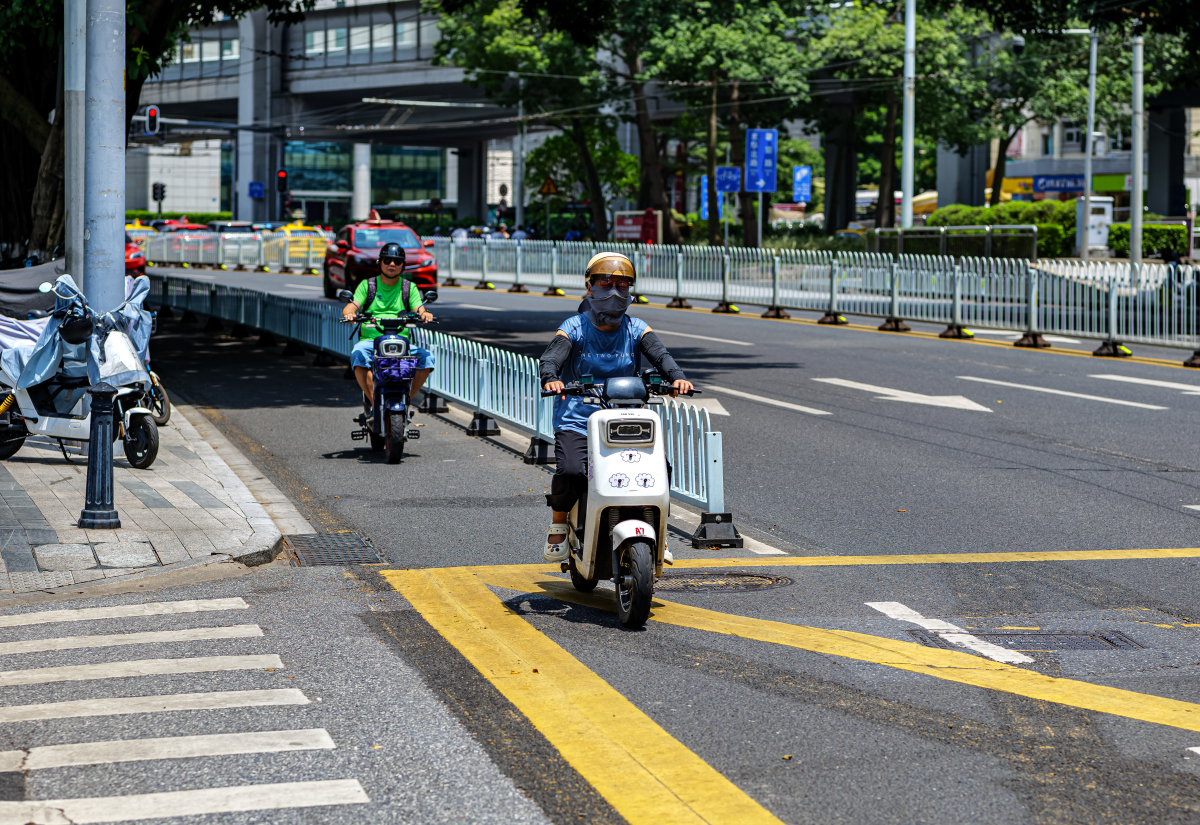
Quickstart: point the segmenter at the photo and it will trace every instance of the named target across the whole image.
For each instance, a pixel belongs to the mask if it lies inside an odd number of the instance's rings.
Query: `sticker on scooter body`
[[[635,463],[639,462],[641,458],[641,454],[639,451],[630,449],[631,450],[625,450],[620,453],[620,456],[623,461],[627,463]]]
[[[635,476],[634,480],[638,487],[645,488],[649,488],[654,486],[655,480],[653,476],[647,473],[642,473]]]
[[[630,480],[628,476],[624,474],[618,473],[609,477],[609,483],[612,487],[621,488],[625,488],[630,486]]]

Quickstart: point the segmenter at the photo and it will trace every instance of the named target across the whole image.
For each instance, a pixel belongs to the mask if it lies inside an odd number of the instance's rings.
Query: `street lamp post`
[[[124,300],[124,247],[126,110],[125,83],[126,57],[126,0],[88,0],[87,6],[85,110],[86,120],[84,219],[84,290],[88,305],[100,314],[114,309]]]
[[[915,94],[915,61],[916,13],[915,0],[905,0],[904,89],[902,168],[902,187],[903,193],[901,223],[901,228],[909,228],[912,224],[914,185]]]
[[[1132,76],[1133,88],[1132,110],[1131,186],[1130,241],[1129,259],[1131,264],[1141,263],[1142,251],[1143,165],[1144,161],[1143,154],[1144,103],[1143,98],[1143,39],[1140,35],[1134,37],[1132,43]]]
[[[1097,52],[1097,33],[1089,30],[1090,40],[1087,130],[1085,144],[1084,185],[1084,224],[1082,230],[1081,258],[1085,260],[1089,259],[1089,248],[1091,213],[1091,199],[1093,187],[1093,146],[1095,122],[1095,103]]]
[[[84,203],[86,187],[84,177],[87,2],[83,0],[64,0],[65,41],[64,46],[64,113],[57,116],[65,116],[64,133],[64,176],[66,272],[72,275],[81,289],[85,288],[84,273]]]
[[[515,211],[515,226],[519,229],[524,227],[525,175],[525,136],[526,128],[524,118],[523,91],[526,80],[522,77],[517,81],[521,92],[518,101],[518,123],[519,127],[516,170],[513,191]]]

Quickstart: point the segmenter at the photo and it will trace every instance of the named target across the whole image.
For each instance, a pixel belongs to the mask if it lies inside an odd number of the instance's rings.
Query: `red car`
[[[399,222],[381,219],[373,209],[369,220],[350,224],[341,229],[333,242],[326,248],[323,280],[325,297],[333,299],[339,289],[347,289],[353,292],[360,282],[379,274],[379,250],[387,243],[398,243],[405,250],[406,262],[404,276],[410,279],[423,291],[435,288],[437,283],[437,261],[425,248],[434,244],[431,240],[423,243],[414,230]]]
[[[144,252],[127,232],[125,235],[125,268],[126,274],[135,277],[145,275],[145,269],[146,261]]]

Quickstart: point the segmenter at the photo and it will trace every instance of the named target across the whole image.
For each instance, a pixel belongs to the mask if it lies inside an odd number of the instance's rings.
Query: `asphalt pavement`
[[[691,549],[682,542],[687,513],[672,530],[678,564],[659,589],[650,624],[639,633],[620,630],[604,585],[591,598],[574,594],[540,557],[549,470],[520,464],[515,441],[470,439],[461,415],[416,417],[423,433],[401,465],[390,465],[349,437],[358,394],[343,370],[172,320],[151,347],[166,385],[205,412],[323,533],[361,535],[379,551],[383,564],[345,568],[270,567],[248,576],[144,594],[39,606],[74,609],[116,603],[240,597],[249,605],[234,618],[129,619],[110,627],[121,632],[257,623],[262,638],[22,655],[14,669],[171,656],[278,655],[283,668],[70,682],[51,688],[0,682],[6,705],[112,696],[296,687],[309,705],[95,720],[9,727],[10,748],[121,738],[323,728],[336,746],[281,753],[199,756],[154,764],[40,768],[25,775],[28,799],[88,798],[276,782],[357,782],[364,797],[302,808],[212,815],[203,821],[435,821],[906,823],[1195,823],[1200,809],[1200,732],[1200,601],[1196,595],[1197,451],[1187,425],[1200,376],[1172,365],[1187,354],[1134,346],[1139,361],[1091,358],[1092,342],[1055,342],[1054,352],[1017,350],[996,334],[992,344],[938,340],[928,328],[905,335],[740,316],[638,307],[698,386],[725,439],[726,498],[741,530],[782,554]],[[536,355],[578,300],[445,288],[435,309],[444,330]],[[319,296],[317,278],[209,272],[202,277]],[[17,640],[72,635],[54,625],[15,630]]]

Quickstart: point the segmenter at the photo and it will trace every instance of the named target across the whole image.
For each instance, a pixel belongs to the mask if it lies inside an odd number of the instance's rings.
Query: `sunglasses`
[[[380,261],[382,265],[392,265],[403,266],[405,260],[400,258],[386,257],[381,257]]]
[[[615,286],[619,292],[628,292],[632,286],[632,282],[629,278],[622,276],[611,276],[602,278],[595,278],[591,281],[592,285],[607,289]]]

